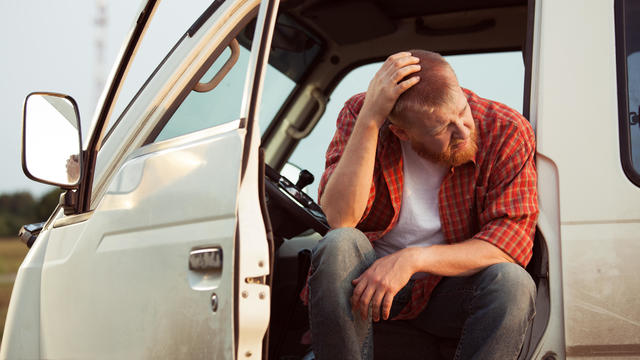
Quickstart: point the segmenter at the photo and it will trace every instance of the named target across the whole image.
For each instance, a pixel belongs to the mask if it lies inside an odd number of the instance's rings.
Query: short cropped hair
[[[397,122],[402,113],[408,109],[422,110],[426,110],[431,113],[437,108],[452,102],[453,98],[454,92],[459,86],[453,70],[448,62],[439,53],[423,50],[408,50],[412,55],[420,59],[421,71],[407,75],[402,81],[417,75],[421,78],[418,83],[414,85],[403,93],[398,99],[389,117],[393,122]]]

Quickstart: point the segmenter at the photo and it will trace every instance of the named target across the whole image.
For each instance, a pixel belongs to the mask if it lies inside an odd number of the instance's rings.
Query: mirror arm
[[[63,209],[65,215],[73,215],[78,213],[78,192],[75,190],[68,190],[60,195],[60,199],[59,203]]]
[[[82,150],[82,158],[83,162],[80,176],[81,176],[78,189],[79,193],[75,196],[77,197],[76,202],[84,205],[81,207],[77,205],[77,212],[80,213],[90,211],[90,190],[92,187],[93,176],[87,176],[90,172],[89,163],[95,163],[97,156],[97,151]]]
[[[60,196],[59,203],[63,209],[65,216],[78,214],[82,212],[79,208],[80,198],[80,188],[83,182],[83,178],[87,172],[85,165],[87,162],[87,158],[88,154],[87,150],[81,150],[80,155],[80,159],[81,167],[79,176],[78,185],[76,189],[70,189],[64,192]]]

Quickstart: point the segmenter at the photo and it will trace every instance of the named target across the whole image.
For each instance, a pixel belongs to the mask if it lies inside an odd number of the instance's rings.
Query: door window
[[[105,132],[107,138],[110,134],[112,128],[126,112],[128,107],[134,100],[154,71],[161,63],[165,54],[170,53],[176,44],[180,42],[185,30],[189,28],[205,9],[211,5],[211,0],[178,1],[174,0],[168,0],[160,3],[151,20],[134,58],[115,103]]]
[[[240,118],[243,92],[249,59],[249,51],[240,46],[237,62],[217,86],[209,91],[203,92],[192,90],[159,133],[154,142],[156,142],[229,122]],[[231,51],[228,47],[216,60],[201,79],[199,83],[205,83],[211,80],[221,69],[231,55]]]
[[[235,64],[218,85],[209,91],[201,92],[191,90],[184,100],[166,122],[160,124],[154,133],[153,142],[157,142],[240,119],[243,94],[255,26],[254,20],[238,33],[236,38],[239,44],[239,57]],[[321,45],[311,34],[305,32],[291,19],[284,15],[278,17],[276,25],[265,78],[265,90],[263,91],[259,117],[261,131],[264,131],[283,105],[309,67],[319,54]],[[200,80],[200,84],[208,82],[221,70],[232,52],[228,47],[214,62]],[[296,42],[303,42],[302,46]]]
[[[616,37],[618,72],[618,87],[621,158],[624,170],[631,181],[640,187],[640,2],[631,0],[621,0],[616,2]]]

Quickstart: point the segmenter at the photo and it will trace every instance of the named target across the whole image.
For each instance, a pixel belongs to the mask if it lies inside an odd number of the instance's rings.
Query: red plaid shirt
[[[505,105],[478,97],[474,92],[464,89],[476,126],[478,137],[478,151],[473,161],[451,169],[442,182],[439,192],[439,210],[444,238],[449,243],[461,242],[472,238],[484,240],[498,247],[524,267],[530,259],[538,210],[534,159],[535,149],[535,137],[529,122],[521,115]],[[374,243],[393,228],[397,222],[401,206],[403,183],[403,162],[400,141],[385,124],[379,133],[374,172],[367,207],[357,227]],[[364,93],[354,96],[346,102],[337,120],[337,130],[326,153],[326,168],[319,185],[319,198],[321,197],[328,180],[338,164],[365,98]],[[431,293],[442,277],[430,275],[415,281],[411,301],[396,318],[407,319],[416,317],[426,306]],[[306,301],[306,288],[302,295]]]

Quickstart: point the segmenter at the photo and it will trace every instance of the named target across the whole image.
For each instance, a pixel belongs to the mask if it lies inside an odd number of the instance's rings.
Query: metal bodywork
[[[531,118],[537,123],[539,194],[553,204],[551,193],[555,193],[555,206],[543,210],[543,216],[554,222],[559,253],[554,255],[561,261],[562,285],[555,290],[563,294],[563,308],[567,357],[590,356],[597,358],[616,356],[640,356],[640,300],[636,295],[640,290],[635,259],[640,252],[640,189],[623,174],[618,126],[617,94],[614,21],[614,1],[537,1],[537,26],[536,59],[533,69]]]
[[[223,3],[205,22],[200,30],[183,39],[161,66],[121,119],[114,133],[105,142],[102,117],[110,97],[126,71],[126,57],[115,69],[85,153],[96,155],[92,177],[83,181],[78,193],[87,195],[84,206],[81,199],[78,215],[64,216],[59,210],[52,216],[20,270],[3,341],[2,358],[165,358],[198,357],[229,358],[238,353],[260,355],[269,317],[269,288],[265,283],[243,281],[263,277],[269,273],[269,248],[259,205],[258,154],[259,137],[254,125],[264,68],[273,21],[269,10],[278,2],[265,2],[258,15],[258,1],[232,1]],[[142,147],[150,130],[187,84],[194,81],[198,71],[224,43],[226,36],[248,17],[257,18],[258,23],[254,45],[244,92],[244,107],[239,120],[190,135]],[[216,246],[225,256],[220,269],[189,269],[190,252]],[[138,22],[155,9],[152,1],[143,7]],[[123,52],[125,57],[133,54],[130,43]]]

